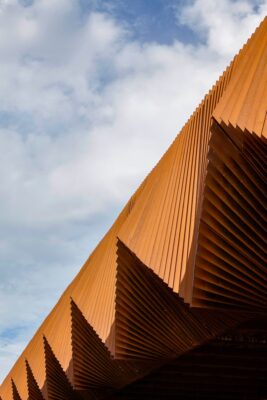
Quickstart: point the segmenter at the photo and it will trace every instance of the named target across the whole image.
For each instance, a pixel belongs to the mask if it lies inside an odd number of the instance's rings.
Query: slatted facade
[[[261,24],[197,108],[162,158],[133,195],[109,231],[99,244],[38,330],[0,387],[0,400],[127,399],[262,399],[267,398],[267,186],[267,17]]]

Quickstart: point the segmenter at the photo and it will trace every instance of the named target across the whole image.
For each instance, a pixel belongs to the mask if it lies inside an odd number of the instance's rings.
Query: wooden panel
[[[46,379],[46,392],[48,400],[81,400],[80,396],[75,392],[66,375],[55,355],[53,351],[46,338],[44,336],[44,351],[45,357]]]
[[[205,315],[190,309],[177,294],[176,294],[150,270],[137,259],[122,242],[118,242],[118,269],[116,295],[116,316],[115,320],[116,340],[116,358],[129,359],[139,359],[154,360],[155,367],[159,361],[164,361],[176,357],[209,340],[230,328],[236,327],[243,320],[249,318],[248,314],[234,313],[231,317],[216,311],[216,315],[210,312],[207,319]]]
[[[93,390],[95,394],[102,398],[104,394],[112,393],[114,389],[117,389],[138,378],[140,374],[136,373],[136,369],[140,368],[140,364],[115,360],[93,329],[88,323],[75,303],[72,300],[72,330],[73,370],[73,383],[76,389],[80,391],[86,391]]]
[[[13,380],[11,382],[12,390],[12,394],[13,400],[22,400],[15,384]]]
[[[209,160],[201,219],[195,273],[194,286],[193,305],[198,307],[237,308],[249,310],[266,312],[267,306],[267,276],[266,271],[267,249],[267,193],[266,174],[258,171],[253,162],[248,161],[250,154],[257,158],[257,147],[248,155],[246,150],[245,154],[233,143],[225,132],[215,123],[212,129],[213,135],[210,144]],[[267,163],[262,158],[261,170],[267,170]]]
[[[36,381],[32,372],[29,364],[27,360],[26,361],[26,370],[27,376],[28,396],[28,400],[44,400],[44,398],[40,389]]]
[[[253,40],[249,41],[236,68],[236,72],[234,77],[229,85],[225,94],[216,108],[213,114],[218,123],[223,125],[226,129],[238,128],[242,131],[246,131],[263,139],[267,140],[266,120],[267,104],[267,84],[266,80],[267,70],[267,18],[265,18],[253,36]]]

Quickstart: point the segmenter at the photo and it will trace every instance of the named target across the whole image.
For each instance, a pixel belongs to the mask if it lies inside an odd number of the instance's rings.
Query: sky
[[[66,287],[77,273],[90,253],[112,223],[123,205],[165,151],[208,90],[267,13],[267,0],[22,0],[0,0],[0,292],[0,382],[4,378],[27,343]]]

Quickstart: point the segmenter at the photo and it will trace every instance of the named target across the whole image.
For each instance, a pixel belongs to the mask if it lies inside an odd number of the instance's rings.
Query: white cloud
[[[115,20],[111,14],[94,11],[82,13],[77,0],[39,0],[26,7],[14,0],[0,0],[0,145],[1,149],[0,170],[0,227],[0,322],[0,363],[7,366],[1,369],[0,377],[4,377],[33,329],[77,270],[118,209],[165,150],[203,96],[241,45],[253,31],[266,12],[266,1],[255,8],[250,2],[239,0],[232,2],[228,0],[220,1],[196,0],[178,11],[179,23],[187,24],[205,39],[204,43],[186,45],[176,40],[172,45],[144,44],[132,39],[125,21]],[[1,331],[17,326],[24,326],[18,337],[7,342],[1,339]],[[46,278],[53,275],[53,280]]]
[[[267,13],[267,1],[231,0],[216,1],[212,0],[197,0],[192,3],[181,10],[181,12],[177,12],[178,21],[185,24],[193,27],[198,33],[203,35],[206,39],[207,45],[210,50],[227,57],[231,56],[238,51]]]

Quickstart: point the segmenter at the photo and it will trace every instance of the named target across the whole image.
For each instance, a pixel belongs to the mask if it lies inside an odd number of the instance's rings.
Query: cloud
[[[29,1],[1,0],[0,5],[0,146],[2,151],[0,163],[0,274],[1,278],[0,291],[0,350],[1,378],[5,375],[37,326],[82,264],[88,254],[112,221],[116,213],[165,150],[201,99],[223,70],[234,54],[253,31],[266,12],[266,2],[253,3],[241,0],[216,2],[205,0],[197,0],[175,8],[178,24],[184,24],[204,39],[196,43],[184,43],[176,38],[172,44],[161,44],[156,41],[143,43],[131,34],[131,24],[114,16],[111,7],[99,10],[96,2],[88,2],[92,6],[84,8],[78,0],[43,0]]]
[[[177,12],[178,22],[184,24],[192,26],[194,30],[204,37],[209,50],[215,52],[220,55],[227,57],[231,56],[238,51],[262,20],[267,12],[267,5],[266,1],[232,0],[225,0],[218,2],[210,0],[197,0],[184,7],[181,12]]]

